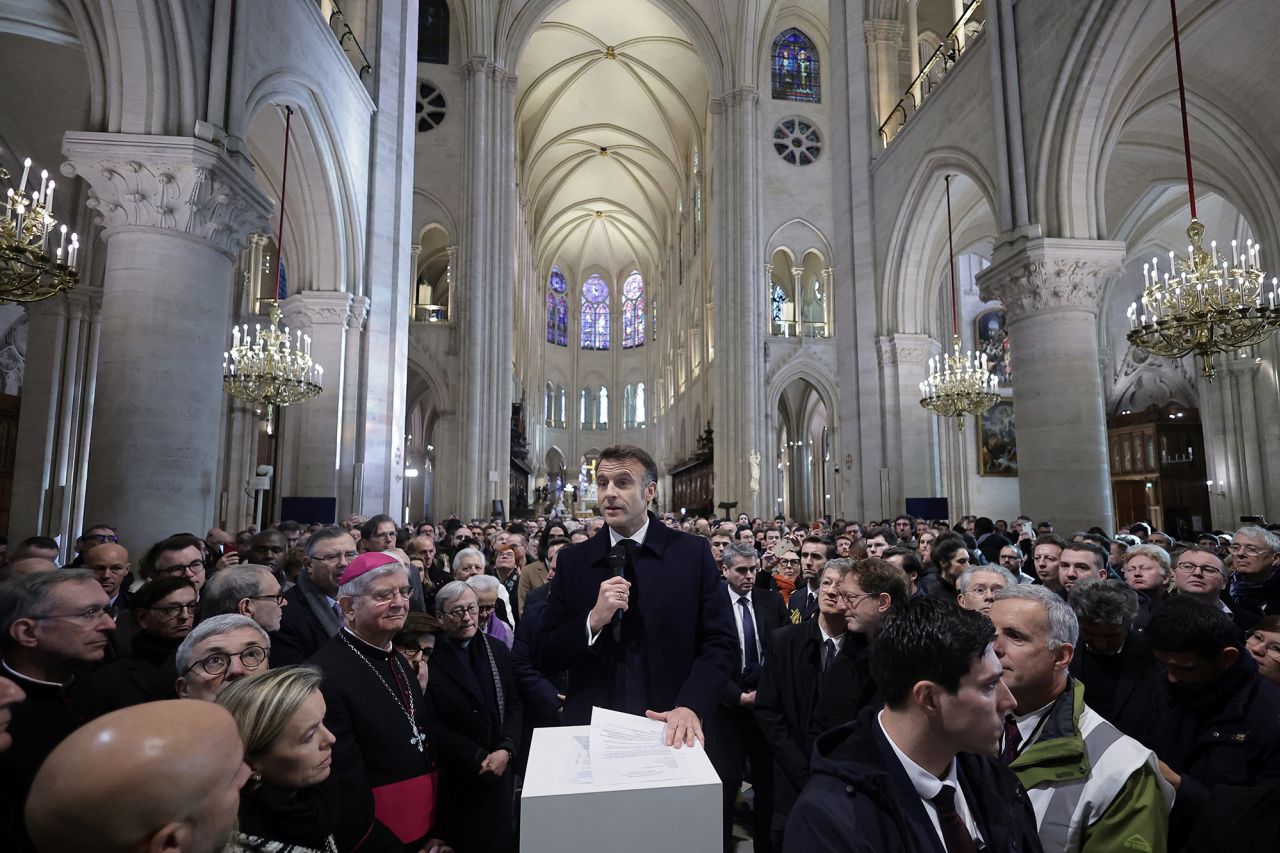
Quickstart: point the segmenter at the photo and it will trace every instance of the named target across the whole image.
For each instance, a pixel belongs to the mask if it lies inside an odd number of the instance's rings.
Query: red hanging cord
[[[1177,72],[1182,127],[1189,197],[1191,218],[1196,220],[1196,201],[1189,130],[1188,113],[1186,99],[1176,4],[1176,0],[1170,0],[1176,66]]]
[[[290,142],[290,131],[292,112],[292,107],[285,105],[286,120],[282,177],[280,200],[280,211],[278,232],[277,263],[277,278],[276,285],[273,295],[273,300],[278,304],[281,278],[283,271],[283,251],[285,212],[285,195],[287,184],[288,165]]]
[[[948,229],[949,261],[953,326],[953,336],[958,337],[957,291],[955,282],[954,259],[954,249],[952,231],[952,218],[950,192],[950,182],[953,176],[945,175],[946,187],[946,202]]]

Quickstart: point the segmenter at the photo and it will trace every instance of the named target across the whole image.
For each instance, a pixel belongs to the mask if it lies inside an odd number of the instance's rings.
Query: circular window
[[[446,102],[442,92],[432,82],[425,80],[419,80],[418,87],[416,109],[416,123],[418,133],[425,133],[439,126],[444,120],[446,113]]]
[[[775,150],[783,160],[793,165],[805,166],[814,162],[819,158],[822,148],[821,138],[817,128],[805,120],[798,118],[787,118],[778,123],[773,132],[773,142]]]

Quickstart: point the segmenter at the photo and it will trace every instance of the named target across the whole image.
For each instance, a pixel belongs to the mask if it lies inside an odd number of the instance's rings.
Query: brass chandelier
[[[1194,353],[1201,357],[1202,375],[1210,382],[1215,374],[1213,359],[1215,354],[1261,343],[1280,326],[1280,310],[1276,306],[1277,279],[1272,278],[1270,292],[1264,294],[1265,273],[1260,265],[1260,246],[1249,239],[1241,252],[1236,240],[1231,241],[1231,258],[1228,263],[1225,250],[1220,256],[1216,241],[1211,241],[1208,252],[1203,247],[1204,226],[1197,218],[1194,180],[1176,4],[1176,0],[1170,0],[1191,221],[1186,233],[1190,239],[1186,257],[1178,258],[1170,251],[1167,270],[1161,271],[1158,257],[1145,264],[1141,303],[1132,303],[1128,311],[1130,330],[1126,337],[1132,345],[1162,357],[1179,358]]]
[[[997,375],[991,371],[985,356],[963,351],[959,334],[950,195],[951,175],[946,175],[946,190],[951,302],[953,324],[952,353],[939,357],[931,357],[929,361],[930,375],[919,386],[922,397],[919,404],[940,417],[955,417],[959,432],[964,430],[966,414],[979,415],[991,408],[1000,398]]]
[[[8,186],[5,201],[5,215],[0,221],[0,301],[27,302],[40,301],[75,286],[79,282],[78,263],[79,243],[76,233],[69,234],[65,224],[59,227],[52,215],[55,182],[48,179],[48,171],[41,170],[39,190],[30,195],[27,187],[32,161],[27,157],[23,162],[22,178],[15,189]],[[8,171],[0,168],[0,184],[8,184],[10,177]]]
[[[232,347],[224,356],[223,373],[225,390],[234,397],[266,406],[267,420],[271,419],[275,406],[286,406],[312,399],[322,392],[323,369],[311,358],[311,338],[300,331],[293,332],[287,327],[280,329],[282,314],[279,301],[279,292],[283,267],[285,201],[292,109],[286,106],[284,160],[281,189],[276,282],[273,291],[267,328],[257,323],[251,335],[248,324],[233,327]]]

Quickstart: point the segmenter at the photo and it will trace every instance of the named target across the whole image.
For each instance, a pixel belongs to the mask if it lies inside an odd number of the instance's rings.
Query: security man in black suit
[[[594,705],[665,721],[667,745],[704,743],[703,724],[716,709],[723,686],[737,668],[736,635],[733,613],[706,539],[668,528],[646,509],[657,491],[657,467],[651,456],[639,447],[619,445],[604,449],[596,469],[598,500],[606,525],[591,540],[563,549],[548,597],[544,628],[533,640],[533,662],[543,672],[569,671],[563,721],[569,725],[586,724]]]
[[[777,629],[766,647],[763,667],[753,709],[761,730],[772,751],[774,760],[773,841],[776,850],[781,847],[782,833],[787,817],[809,776],[809,761],[816,732],[812,731],[813,715],[818,705],[826,669],[834,670],[837,657],[854,635],[847,633],[844,609],[839,592],[840,572],[828,562],[820,573],[818,613],[814,618]],[[757,809],[768,805],[756,797]]]
[[[737,673],[725,682],[708,743],[708,755],[723,783],[724,803],[724,850],[729,853],[733,851],[732,827],[734,807],[749,762],[753,795],[753,836],[755,853],[770,853],[773,791],[773,764],[772,751],[753,714],[757,688],[770,637],[776,629],[791,623],[780,593],[756,587],[756,577],[760,567],[759,557],[752,544],[736,542],[725,546],[720,561],[727,596],[734,614],[738,639],[739,665]]]

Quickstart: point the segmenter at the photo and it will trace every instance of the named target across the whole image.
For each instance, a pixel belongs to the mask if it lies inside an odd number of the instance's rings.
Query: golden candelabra
[[[277,258],[277,276],[270,306],[269,322],[266,328],[256,323],[254,333],[250,336],[248,324],[233,327],[232,349],[224,353],[223,373],[225,390],[234,397],[266,406],[267,422],[271,423],[275,407],[308,401],[322,392],[323,368],[311,360],[311,338],[300,331],[292,333],[289,327],[279,328],[282,316],[279,294],[283,270],[283,250],[288,160],[292,109],[286,105],[284,157],[282,174],[278,236],[280,251]]]
[[[233,396],[248,401],[267,405],[269,417],[273,406],[286,406],[314,398],[321,393],[323,385],[323,368],[311,360],[311,337],[279,327],[282,315],[278,302],[271,302],[269,323],[265,329],[258,323],[251,335],[247,324],[234,327],[232,348],[224,354],[224,389]]]
[[[1128,311],[1130,330],[1126,338],[1133,345],[1165,358],[1178,358],[1195,352],[1201,359],[1203,376],[1210,380],[1214,377],[1213,355],[1262,342],[1280,326],[1280,309],[1276,309],[1277,281],[1272,277],[1269,291],[1264,286],[1266,276],[1260,265],[1260,246],[1249,239],[1241,252],[1236,240],[1231,241],[1231,260],[1219,254],[1216,241],[1211,241],[1208,252],[1201,246],[1205,227],[1194,218],[1186,232],[1191,241],[1184,259],[1169,253],[1168,269],[1162,272],[1157,256],[1144,265],[1144,284],[1140,302],[1133,302]]]
[[[990,370],[986,357],[962,351],[960,337],[955,335],[952,340],[952,351],[949,355],[931,357],[929,361],[930,376],[920,384],[921,405],[941,417],[955,417],[959,431],[964,430],[965,416],[969,414],[980,415],[1000,400],[998,376]]]
[[[79,248],[78,235],[69,233],[65,224],[59,227],[52,215],[55,182],[48,179],[48,171],[41,170],[39,190],[29,195],[27,184],[32,162],[28,157],[24,161],[22,178],[16,189],[8,186],[5,201],[5,215],[0,221],[0,301],[33,302],[45,299],[74,286],[80,281],[77,268]],[[0,185],[7,185],[11,174],[0,168]]]

